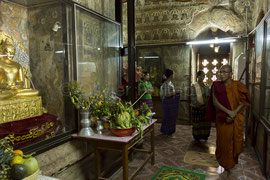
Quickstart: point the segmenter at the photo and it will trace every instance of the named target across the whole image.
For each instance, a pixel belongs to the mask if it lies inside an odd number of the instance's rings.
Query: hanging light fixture
[[[224,38],[222,39],[216,39],[208,40],[196,41],[192,41],[185,43],[188,45],[193,45],[208,44],[214,44],[225,43],[229,43],[234,42],[237,40],[234,38]]]

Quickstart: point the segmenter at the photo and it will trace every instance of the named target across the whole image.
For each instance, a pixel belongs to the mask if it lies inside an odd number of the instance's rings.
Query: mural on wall
[[[29,52],[29,41],[28,24],[27,13],[27,9],[20,6],[18,6],[8,3],[1,1],[0,2],[0,31],[6,32],[6,33],[11,35],[14,39],[18,40],[23,45],[25,50],[28,55]]]
[[[158,2],[153,2],[140,0],[136,0],[135,3],[136,14],[135,18],[136,34],[136,44],[158,43],[167,42],[176,42],[180,39],[184,40],[193,38],[193,33],[189,33],[187,28],[187,24],[191,23],[192,17],[196,10],[200,10],[204,9],[204,5],[197,6],[194,2],[187,3],[179,2],[172,2],[166,1]],[[123,29],[124,33],[123,38],[124,44],[127,44],[127,34],[126,36],[127,28],[127,4],[125,3],[123,7]]]
[[[239,34],[244,33],[246,18],[251,16],[251,10],[254,4],[249,0],[248,1],[244,0],[231,1],[225,0],[213,0],[209,1],[203,0],[190,1],[170,0],[153,0],[149,1],[143,0],[135,0],[135,24],[136,32],[135,34],[136,44],[144,44],[167,43],[186,41],[195,38],[198,34],[211,26],[222,30],[226,32],[231,31]],[[125,46],[127,43],[127,3],[123,3],[123,40]],[[247,16],[246,13],[245,15],[247,7],[249,7]]]

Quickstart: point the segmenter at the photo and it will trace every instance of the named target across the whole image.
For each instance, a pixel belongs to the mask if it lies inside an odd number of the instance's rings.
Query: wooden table
[[[75,138],[77,138],[82,139],[87,141],[94,145],[95,150],[96,164],[96,176],[98,180],[101,179],[107,179],[99,176],[101,175],[100,159],[101,161],[100,152],[101,149],[110,150],[122,151],[122,158],[123,174],[123,178],[124,180],[133,179],[149,160],[151,159],[151,163],[153,166],[155,162],[154,135],[154,123],[158,120],[154,119],[153,118],[150,124],[143,127],[143,132],[144,130],[143,136],[141,139],[140,135],[136,132],[134,132],[131,136],[121,137],[114,136],[110,131],[104,131],[103,135],[96,134],[92,136],[79,136],[76,134],[71,135]],[[142,149],[134,149],[134,151],[137,151],[145,153],[149,153],[149,155],[144,161],[138,169],[129,177],[128,176],[128,151],[140,141],[143,138],[150,133],[151,133],[151,145],[150,150]]]

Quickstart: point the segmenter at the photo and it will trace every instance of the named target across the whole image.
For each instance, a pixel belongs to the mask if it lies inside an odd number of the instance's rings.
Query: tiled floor
[[[262,174],[260,168],[256,155],[252,147],[245,147],[243,152],[240,156],[239,164],[234,167],[231,173],[228,177],[224,178],[223,168],[219,166],[218,168],[197,165],[193,165],[184,163],[184,157],[187,151],[194,151],[207,152],[214,155],[215,149],[215,143],[216,135],[215,128],[211,128],[211,134],[208,141],[203,141],[197,142],[193,140],[192,133],[192,126],[177,125],[177,129],[174,138],[165,136],[160,133],[160,124],[156,123],[155,126],[155,138],[156,143],[155,147],[156,153],[155,157],[156,163],[152,166],[150,162],[148,162],[136,177],[135,180],[150,180],[155,174],[162,165],[174,166],[180,168],[192,170],[200,172],[207,174],[206,180],[219,180],[223,179],[234,180],[265,180],[265,178]],[[129,162],[129,174],[132,174],[140,164],[145,158],[145,154],[135,153],[133,160]],[[113,177],[114,180],[122,180],[122,170],[119,170]],[[143,145],[145,149],[150,149],[149,141],[150,137],[146,137]]]

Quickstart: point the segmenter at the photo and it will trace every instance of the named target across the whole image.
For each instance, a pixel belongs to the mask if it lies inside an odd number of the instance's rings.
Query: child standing
[[[153,88],[151,83],[149,82],[150,76],[149,72],[144,72],[143,75],[142,80],[139,84],[139,95],[142,95],[145,91],[145,93],[142,97],[140,101],[140,105],[143,105],[141,104],[146,103],[150,108],[153,113],[153,106],[152,97],[151,93],[153,92]]]

